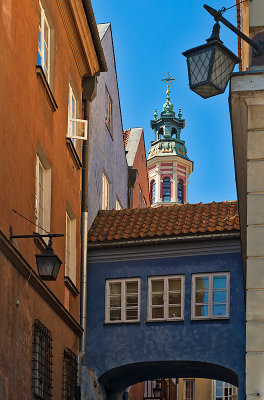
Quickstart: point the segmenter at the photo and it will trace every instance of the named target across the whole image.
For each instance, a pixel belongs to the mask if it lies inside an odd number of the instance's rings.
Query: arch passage
[[[143,381],[153,380],[160,378],[205,378],[219,380],[227,382],[238,387],[238,377],[236,373],[229,369],[219,365],[196,361],[156,361],[154,362],[142,362],[124,365],[110,370],[103,374],[99,379],[100,383],[110,392],[120,392],[127,387]]]

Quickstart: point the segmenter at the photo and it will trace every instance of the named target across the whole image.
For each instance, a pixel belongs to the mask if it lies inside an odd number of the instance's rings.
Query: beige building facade
[[[264,214],[263,210],[264,202],[264,54],[257,56],[252,52],[252,48],[239,40],[239,50],[242,61],[240,68],[240,73],[233,75],[231,79],[229,100],[233,139],[240,219],[243,261],[246,286],[246,391],[246,395],[250,399],[254,396],[263,396],[264,392],[264,305]],[[253,0],[237,5],[238,27],[253,40],[264,41],[264,9],[262,0]]]

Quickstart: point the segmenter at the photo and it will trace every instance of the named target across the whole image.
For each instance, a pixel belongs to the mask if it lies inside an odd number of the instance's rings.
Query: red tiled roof
[[[131,130],[132,129],[128,129],[123,131],[123,134],[124,144],[126,148],[127,144]]]
[[[202,204],[204,203],[167,206],[155,208],[130,209],[106,211],[99,211],[89,232],[89,242],[106,242],[138,239],[180,236],[196,234],[206,234],[235,231],[240,231],[238,209],[238,201],[225,202]]]

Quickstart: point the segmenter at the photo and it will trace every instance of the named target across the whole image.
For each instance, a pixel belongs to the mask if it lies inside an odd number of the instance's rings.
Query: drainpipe
[[[83,94],[82,92],[83,102],[83,115],[84,119],[88,120],[88,125],[87,140],[83,141],[82,158],[82,180],[81,203],[81,286],[81,299],[80,320],[80,324],[83,330],[79,345],[78,363],[79,367],[78,380],[78,386],[81,387],[81,368],[85,354],[86,344],[86,332],[87,298],[87,254],[88,232],[88,161],[89,139],[89,128],[90,130],[89,118],[90,102],[96,97],[97,79],[95,75],[94,77],[83,78],[82,84]]]

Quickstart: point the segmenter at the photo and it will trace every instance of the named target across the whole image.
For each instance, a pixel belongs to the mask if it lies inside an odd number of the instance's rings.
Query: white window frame
[[[110,202],[110,182],[107,177],[105,173],[103,171],[102,178],[102,210],[109,210]]]
[[[197,320],[220,319],[229,319],[230,311],[230,272],[218,272],[214,273],[192,274],[192,296],[191,315],[192,320]],[[217,276],[226,276],[226,315],[219,315],[213,316],[213,278]],[[208,277],[208,284],[209,282],[208,289],[208,316],[195,316],[195,304],[196,282],[195,278],[199,278]],[[202,304],[201,302],[196,304]]]
[[[39,151],[41,152],[36,154],[36,159],[35,182],[35,214],[36,232],[40,234],[45,234],[50,231],[51,200],[51,169],[49,163],[44,155],[42,150]],[[42,173],[43,180],[41,185],[40,178],[40,170]],[[42,218],[40,215],[40,209],[42,209]],[[44,238],[44,241],[48,242],[48,238]],[[40,195],[40,191],[42,191],[42,195]]]
[[[76,284],[76,219],[72,211],[69,207],[67,207],[66,216],[66,220],[65,243],[65,276],[69,277],[74,284]]]
[[[116,200],[116,210],[122,210],[123,208],[121,204],[121,203],[117,197]]]
[[[147,320],[152,322],[169,321],[180,321],[184,320],[184,309],[185,287],[185,275],[169,275],[167,276],[154,276],[148,277],[148,316]],[[181,317],[169,317],[169,289],[168,291],[169,286],[168,283],[169,279],[181,279]],[[158,306],[152,305],[152,301],[151,282],[156,280],[164,280],[164,291],[163,295],[164,305],[163,304],[164,312],[164,318],[152,318],[152,309]]]
[[[77,118],[78,116],[78,102],[77,97],[75,93],[71,84],[70,82],[69,84],[68,97],[68,124],[67,133],[66,137],[72,139],[74,142],[76,139],[83,140],[87,140],[88,126],[88,121],[86,120],[81,119]],[[75,132],[77,132],[77,124],[81,124],[83,132],[83,135],[79,135]]]
[[[212,400],[216,400],[216,398],[222,397],[222,400],[224,400],[227,398],[228,400],[232,400],[235,398],[233,397],[237,395],[237,387],[233,385],[223,381],[218,381],[222,383],[222,396],[216,396],[216,388],[217,380],[213,380],[212,383]],[[227,385],[228,390],[228,394],[227,397],[224,393],[224,390],[225,386],[223,385]],[[229,393],[229,389],[232,389],[232,393],[230,396]]]
[[[195,379],[185,379],[183,380],[184,384],[184,393],[183,400],[195,400]],[[193,398],[191,399],[186,397],[186,391],[187,393],[186,387],[186,383],[188,382],[192,382],[193,384]]]
[[[121,279],[106,279],[105,290],[105,323],[108,324],[131,323],[139,323],[140,321],[140,297],[141,283],[141,279],[139,278],[125,278]],[[138,284],[138,304],[137,308],[138,312],[138,318],[136,319],[130,320],[132,319],[127,320],[126,317],[126,309],[127,311],[126,302],[126,283],[128,283],[129,282],[137,282]],[[110,283],[120,283],[121,285],[121,319],[119,320],[110,320]],[[130,308],[132,307],[127,307]]]
[[[39,2],[39,12],[40,16],[39,25],[39,30],[41,39],[40,48],[39,47],[39,37],[38,40],[38,55],[40,55],[41,62],[41,66],[48,82],[49,84],[50,82],[50,73],[51,61],[50,63],[51,55],[51,31],[50,24],[49,24],[45,10],[41,2]],[[44,30],[45,24],[47,27],[48,35],[47,42],[48,43],[46,43],[44,35]],[[46,65],[45,64],[45,44],[48,51],[48,55]],[[46,73],[45,71],[46,68]]]

